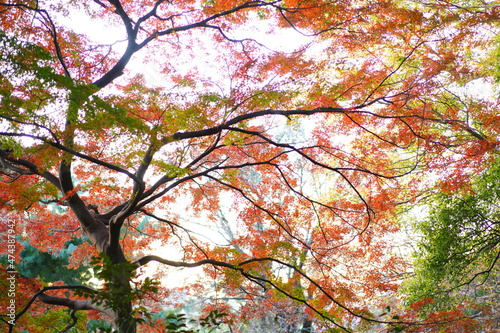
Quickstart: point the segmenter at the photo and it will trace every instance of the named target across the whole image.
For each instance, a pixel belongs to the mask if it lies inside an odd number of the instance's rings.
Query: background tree
[[[431,186],[449,191],[459,187],[483,165],[497,145],[498,125],[497,103],[477,94],[463,100],[460,93],[480,82],[483,88],[495,86],[490,51],[497,35],[498,8],[491,5],[386,1],[373,3],[313,1],[109,1],[86,2],[16,1],[0,3],[1,44],[0,87],[2,210],[15,214],[17,237],[45,252],[58,253],[73,237],[88,239],[73,252],[71,267],[92,264],[100,286],[58,284],[45,286],[18,302],[18,308],[34,311],[31,304],[65,307],[73,311],[96,311],[104,314],[119,332],[135,332],[138,325],[153,325],[151,313],[176,302],[173,283],[167,281],[159,288],[151,279],[140,277],[141,268],[154,260],[171,267],[204,267],[203,274],[186,287],[192,292],[202,295],[208,278],[225,297],[215,296],[204,310],[229,312],[229,318],[238,323],[250,310],[259,313],[279,307],[302,319],[291,328],[306,330],[313,319],[315,330],[359,331],[381,323],[401,325],[401,320],[377,317],[382,294],[394,292],[406,264],[393,251],[390,239],[399,229],[392,219],[400,203],[418,199]],[[204,230],[193,230],[193,220],[216,224],[222,211],[236,232],[226,245]],[[282,37],[293,32],[305,42],[286,50],[264,36]],[[107,24],[112,41],[100,42],[88,30],[94,25]],[[282,135],[285,126],[305,129],[304,141]],[[245,296],[232,314],[225,296]],[[153,77],[144,75],[133,57],[155,69]],[[443,180],[436,184],[422,183],[424,171]],[[85,18],[93,25],[70,22]],[[317,182],[323,185],[322,192],[313,191]],[[28,312],[17,312],[16,323]]]
[[[495,305],[495,292],[498,281],[498,271],[497,262],[499,257],[498,246],[499,242],[498,227],[499,219],[498,205],[500,192],[499,181],[499,163],[496,161],[474,179],[471,187],[465,189],[460,193],[441,193],[433,202],[429,218],[418,223],[417,228],[422,236],[417,254],[415,275],[407,284],[405,289],[410,295],[409,302],[425,298],[434,300],[426,305],[421,311],[427,312],[451,309],[459,304],[467,306],[470,313],[485,320],[484,326],[496,325],[498,313]]]

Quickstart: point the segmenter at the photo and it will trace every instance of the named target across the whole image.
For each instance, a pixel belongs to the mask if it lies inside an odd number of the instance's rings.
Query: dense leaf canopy
[[[0,2],[0,193],[1,224],[7,265],[22,271],[22,261],[56,257],[77,239],[69,260],[58,263],[78,271],[92,265],[94,280],[50,281],[53,277],[43,273],[17,278],[15,315],[1,317],[10,331],[25,328],[32,332],[46,332],[49,323],[32,319],[41,313],[54,315],[68,331],[76,322],[88,321],[88,329],[103,319],[120,332],[164,330],[183,316],[163,315],[167,309],[190,309],[202,319],[198,322],[236,331],[303,332],[401,330],[409,324],[412,330],[428,329],[432,323],[444,329],[471,328],[472,321],[449,322],[449,318],[462,312],[439,313],[424,320],[417,315],[420,304],[405,310],[394,295],[408,269],[399,217],[409,205],[428,199],[431,192],[452,193],[464,187],[497,154],[500,116],[498,109],[499,5],[482,1],[330,1],[316,0],[232,1],[25,0]],[[402,315],[388,315],[395,302]],[[9,295],[1,295],[2,306],[12,301]],[[69,314],[54,311],[63,306]]]

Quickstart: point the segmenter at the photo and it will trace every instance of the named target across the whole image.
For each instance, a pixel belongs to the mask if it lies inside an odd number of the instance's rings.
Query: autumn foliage
[[[15,245],[3,262],[20,272],[1,271],[2,284],[10,274],[23,274],[22,260],[46,266],[17,281],[15,318],[1,317],[6,331],[46,331],[57,321],[57,329],[115,329],[120,332],[180,330],[192,324],[192,331],[208,327],[244,332],[399,332],[467,332],[478,328],[481,323],[469,317],[465,308],[438,310],[423,316],[421,310],[432,298],[407,305],[396,292],[411,268],[406,232],[409,209],[434,194],[467,191],[471,179],[498,155],[500,120],[497,95],[500,7],[480,1],[212,1],[99,1],[22,1],[0,2],[0,202],[2,235],[15,234]],[[7,254],[9,238],[1,237],[0,246]],[[10,297],[1,295],[2,315]],[[60,272],[60,280],[46,273],[52,269]],[[184,313],[196,319],[194,324],[184,321]]]

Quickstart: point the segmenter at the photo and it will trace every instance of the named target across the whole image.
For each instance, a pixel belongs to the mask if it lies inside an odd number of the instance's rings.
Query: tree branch
[[[62,151],[96,164],[117,172],[125,174],[135,182],[139,182],[138,178],[132,173],[116,165],[102,161],[97,158],[81,153],[58,142],[52,141],[40,136],[33,135],[22,133],[0,132],[0,136],[23,137],[31,138],[37,140],[41,141],[50,145]]]
[[[109,232],[106,226],[102,222],[95,218],[81,198],[74,190],[71,169],[71,164],[64,161],[60,163],[59,172],[59,178],[61,186],[61,189],[64,194],[71,193],[66,200],[71,209],[78,219],[85,233],[100,252],[106,252],[109,244]]]
[[[232,264],[211,259],[206,259],[191,263],[168,260],[158,256],[153,255],[149,255],[141,258],[132,263],[138,267],[142,266],[152,261],[156,261],[172,267],[187,267],[185,268],[199,267],[203,265],[210,265],[228,268],[239,272],[244,276],[253,282],[260,281],[271,286],[278,291],[290,298],[303,304],[324,319],[327,320],[339,328],[346,332],[353,332],[343,326],[333,319],[325,315],[324,312],[310,304],[307,299],[300,298],[292,294],[283,288],[278,284],[269,279],[254,275],[248,271],[244,270],[244,266],[254,263],[270,261],[293,270],[313,285],[333,303],[351,315],[370,322],[382,324],[388,324],[392,325],[397,324],[424,325],[429,323],[421,323],[398,321],[390,321],[378,320],[356,313],[338,301],[332,296],[317,282],[295,266],[273,258],[268,257],[262,258],[252,258],[236,264]]]
[[[32,7],[28,5],[19,3],[11,4],[13,3],[0,3],[0,6],[13,7],[20,8],[32,11],[36,13],[40,14],[40,16],[46,20],[46,22],[42,22],[46,27],[50,34],[56,51],[56,56],[58,60],[62,67],[65,74],[68,78],[72,78],[66,64],[59,45],[57,31],[56,27],[50,16],[46,10],[38,8],[38,1],[36,1],[37,7]]]
[[[358,114],[367,115],[382,119],[409,119],[414,118],[442,123],[443,120],[435,118],[425,117],[418,115],[391,116],[378,114],[370,111],[360,110],[374,103],[381,99],[378,99],[367,104],[360,105],[352,108],[342,108],[322,107],[314,109],[297,109],[289,110],[267,109],[244,114],[233,118],[220,125],[210,128],[188,132],[177,132],[170,136],[163,138],[164,143],[191,138],[203,137],[216,134],[224,130],[230,129],[230,127],[244,121],[258,118],[263,116],[278,115],[288,117],[296,115],[311,115],[324,113],[329,114]],[[448,123],[455,123],[452,121],[448,121]]]

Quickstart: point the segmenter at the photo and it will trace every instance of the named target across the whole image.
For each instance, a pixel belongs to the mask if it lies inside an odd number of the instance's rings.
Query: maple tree
[[[422,309],[427,312],[446,310],[459,304],[468,306],[468,310],[474,314],[484,313],[481,317],[484,326],[495,325],[498,321],[494,319],[498,315],[491,305],[495,297],[491,293],[497,283],[498,269],[496,263],[499,257],[497,247],[499,242],[498,233],[498,204],[500,191],[498,179],[500,162],[496,161],[485,168],[484,172],[474,177],[471,186],[460,192],[450,193],[438,193],[432,203],[432,210],[428,218],[417,223],[417,227],[422,237],[417,254],[414,277],[406,282],[405,291],[412,297],[408,300],[433,299]]]
[[[495,87],[499,8],[479,1],[460,2],[346,1],[102,1],[60,1],[12,1],[0,3],[0,137],[2,233],[14,229],[18,239],[35,247],[48,260],[74,243],[68,269],[91,266],[101,284],[91,285],[89,279],[55,281],[48,275],[17,279],[16,318],[1,317],[11,332],[17,327],[43,331],[48,323],[29,320],[41,314],[67,319],[67,331],[79,321],[104,318],[120,332],[173,329],[167,318],[153,317],[168,306],[182,308],[177,295],[206,295],[210,289],[217,293],[204,305],[201,323],[218,323],[221,318],[241,332],[247,322],[256,327],[270,318],[289,331],[360,331],[382,326],[398,330],[406,320],[381,316],[385,295],[394,293],[407,266],[401,255],[395,255],[391,239],[400,230],[394,218],[403,203],[418,201],[429,190],[451,192],[463,186],[495,153],[498,146],[498,101],[469,91],[479,83],[484,88]],[[144,277],[143,268],[153,261],[175,269],[203,267],[187,286],[179,287],[162,276]],[[83,17],[112,31],[105,43],[90,33],[91,25],[70,22]],[[292,33],[305,42],[293,46],[268,45]],[[195,220],[220,229],[222,239],[207,228],[196,230]],[[11,257],[28,256],[18,241]],[[69,314],[47,310],[68,308]]]

